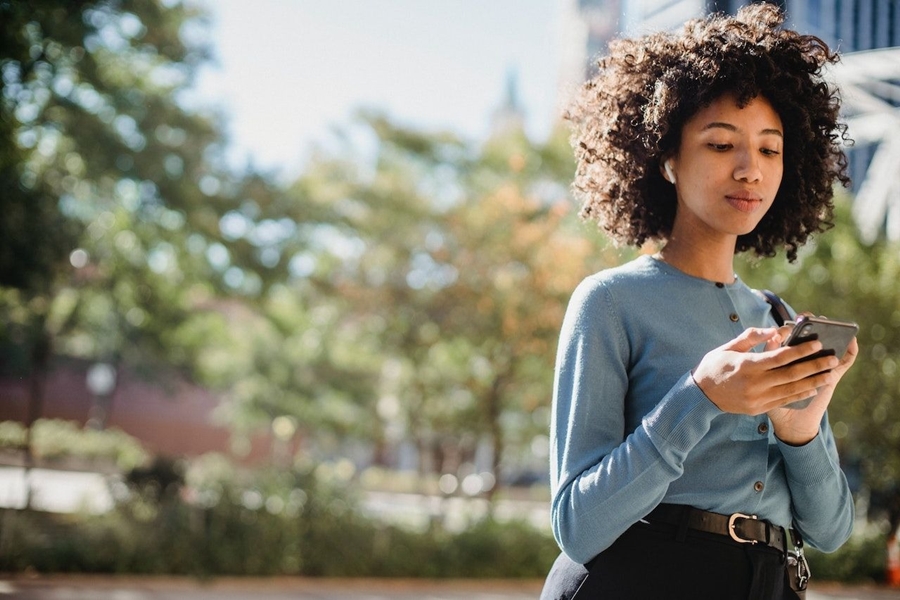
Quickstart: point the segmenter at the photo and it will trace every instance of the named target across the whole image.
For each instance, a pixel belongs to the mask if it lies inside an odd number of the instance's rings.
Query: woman
[[[786,331],[775,326],[771,307],[733,273],[734,254],[748,250],[769,258],[782,248],[791,262],[810,235],[830,227],[834,180],[848,184],[837,93],[820,78],[823,65],[838,60],[820,39],[780,29],[784,16],[770,4],[743,7],[736,17],[718,15],[688,23],[680,34],[662,33],[612,43],[596,77],[584,85],[569,115],[578,165],[573,189],[583,204],[582,215],[597,222],[617,242],[639,246],[659,241],[659,252],[586,278],[574,292],[562,327],[557,361],[551,430],[552,527],[562,553],[547,580],[542,598],[584,598],[776,599],[801,597],[807,574],[795,553],[801,541],[824,551],[835,551],[850,535],[854,515],[851,495],[838,458],[826,411],[836,386],[859,352],[855,338],[841,361],[831,356],[796,362],[821,350],[820,342],[781,347]],[[786,405],[812,397],[803,409]]]

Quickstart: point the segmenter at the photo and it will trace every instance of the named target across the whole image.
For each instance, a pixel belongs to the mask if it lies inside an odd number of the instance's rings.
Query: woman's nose
[[[756,182],[762,179],[762,172],[759,166],[759,159],[755,156],[753,152],[747,151],[743,151],[738,153],[737,157],[738,161],[734,171],[734,178],[739,181]]]

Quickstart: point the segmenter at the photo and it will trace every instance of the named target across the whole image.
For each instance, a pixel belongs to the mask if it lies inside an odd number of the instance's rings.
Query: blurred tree
[[[854,487],[870,494],[870,513],[887,518],[893,532],[900,524],[900,371],[900,304],[896,301],[900,276],[900,248],[882,240],[870,246],[862,242],[851,218],[849,198],[842,198],[837,204],[835,227],[806,246],[795,263],[791,264],[778,260],[750,261],[744,269],[748,283],[757,287],[767,287],[778,293],[797,310],[857,322],[860,326],[859,336],[860,354],[855,365],[843,379],[829,408],[830,417],[845,467]]]
[[[311,315],[336,315],[331,328],[321,329],[326,320],[317,317],[316,350],[331,353],[330,366],[345,365],[322,380],[343,399],[330,404],[358,423],[352,431],[375,446],[376,461],[386,460],[386,452],[408,439],[415,444],[422,473],[457,473],[462,465],[472,463],[479,447],[489,450],[488,467],[497,477],[507,445],[530,451],[533,440],[545,444],[556,337],[568,297],[580,279],[590,272],[622,260],[597,237],[576,230],[565,183],[572,168],[569,148],[561,130],[543,146],[532,144],[521,130],[506,131],[477,150],[448,134],[429,134],[400,126],[379,115],[363,113],[360,120],[364,139],[370,140],[371,153],[362,154],[349,145],[333,155],[319,154],[292,189],[299,205],[311,205],[307,212],[318,216],[308,226],[310,246],[298,262],[304,285],[319,292],[305,309]],[[300,354],[279,368],[295,380],[286,387],[248,396],[243,408],[264,407],[270,416],[280,411],[316,425],[323,424],[304,412],[299,401],[277,401],[290,388],[301,398],[329,398],[298,384],[296,371],[313,358]],[[274,335],[283,341],[312,326],[300,306],[289,312],[296,323]],[[350,365],[366,377],[347,380]],[[268,374],[263,384],[288,379]]]
[[[373,392],[378,364],[377,332],[351,315],[341,292],[341,268],[355,256],[357,242],[346,235],[346,212],[353,209],[341,202],[345,169],[353,171],[357,164],[345,158],[314,160],[304,175],[287,190],[274,184],[275,177],[257,173],[246,174],[239,182],[235,205],[219,218],[223,249],[227,250],[226,285],[231,278],[245,293],[219,305],[216,316],[225,315],[229,326],[224,330],[210,319],[182,329],[186,339],[209,340],[209,334],[216,330],[216,344],[206,344],[195,353],[194,372],[204,384],[221,391],[226,400],[220,415],[235,431],[237,447],[253,433],[273,433],[277,445],[286,447],[298,440],[316,440],[305,448],[311,460],[318,448],[337,449],[340,438],[370,440]]]
[[[290,280],[282,285],[273,285],[252,305],[234,302],[223,309],[230,318],[227,334],[200,351],[195,366],[196,375],[207,385],[222,391],[224,399],[220,415],[234,430],[238,450],[242,441],[261,431],[273,435],[274,443],[289,447],[297,440],[306,441],[306,460],[313,460],[320,448],[335,450],[342,440],[369,440],[371,415],[366,405],[374,392],[378,362],[378,349],[366,343],[351,320],[340,309],[340,301],[311,303],[312,294],[300,283]],[[273,447],[273,456],[280,451]]]
[[[625,258],[587,225],[576,222],[566,183],[572,171],[568,144],[561,129],[543,147],[530,144],[521,130],[511,130],[489,139],[463,184],[467,193],[445,214],[446,246],[433,255],[447,257],[458,275],[442,294],[441,303],[448,307],[442,329],[465,338],[470,346],[467,376],[462,380],[476,407],[473,422],[490,443],[492,461],[491,472],[500,477],[513,469],[522,457],[538,456],[538,469],[545,470],[550,401],[557,337],[569,296],[582,278],[595,271],[617,264]]]
[[[266,173],[231,174],[222,166],[222,136],[215,116],[186,109],[182,100],[198,66],[209,57],[201,42],[202,15],[184,4],[151,0],[0,2],[0,222],[0,370],[32,376],[31,420],[40,414],[41,380],[54,354],[150,369],[185,369],[228,395],[225,415],[238,431],[264,427],[286,442],[302,431],[330,452],[344,436],[374,445],[376,461],[385,461],[400,442],[411,439],[418,449],[421,472],[457,473],[485,447],[494,476],[515,466],[515,457],[544,448],[556,341],[567,299],[582,276],[628,259],[575,219],[567,190],[573,167],[564,131],[557,131],[544,145],[531,142],[520,128],[507,128],[477,148],[449,134],[415,131],[375,114],[362,114],[360,127],[337,152],[318,152],[303,175],[285,191]],[[896,288],[900,257],[895,248],[862,246],[842,204],[837,228],[811,244],[794,266],[768,260],[745,269],[747,282],[779,291],[795,308],[858,320],[863,355],[840,389],[830,411],[843,455],[858,470],[877,508],[900,520],[898,394],[900,343]]]
[[[215,115],[186,110],[181,101],[199,65],[209,56],[200,39],[203,15],[187,5],[153,0],[78,2],[43,0],[32,2],[0,2],[0,196],[5,214],[0,224],[0,309],[2,313],[3,370],[31,374],[33,383],[28,421],[40,415],[40,384],[52,355],[63,355],[154,371],[165,365],[188,366],[192,347],[208,340],[184,338],[185,324],[220,290],[243,293],[256,291],[252,282],[231,270],[230,251],[220,229],[220,217],[229,210],[244,184],[235,184],[221,166],[221,136]]]

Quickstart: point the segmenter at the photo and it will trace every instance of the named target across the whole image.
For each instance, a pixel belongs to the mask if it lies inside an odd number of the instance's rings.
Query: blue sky
[[[204,0],[214,19],[210,37],[218,63],[203,70],[197,84],[204,100],[226,111],[232,144],[231,159],[239,163],[249,157],[259,166],[280,169],[288,175],[298,173],[313,143],[327,145],[332,127],[347,124],[356,108],[380,108],[402,123],[430,129],[450,129],[468,139],[479,140],[487,131],[490,115],[503,99],[509,72],[516,71],[520,98],[526,111],[528,132],[537,140],[545,136],[557,108],[559,2],[555,0],[224,0]]]

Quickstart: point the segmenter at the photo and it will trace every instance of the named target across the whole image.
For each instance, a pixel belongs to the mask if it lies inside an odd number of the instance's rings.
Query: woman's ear
[[[663,171],[664,169],[663,177],[672,184],[676,184],[676,178],[673,169],[671,165],[671,158],[667,158],[663,164]]]

